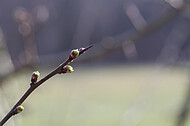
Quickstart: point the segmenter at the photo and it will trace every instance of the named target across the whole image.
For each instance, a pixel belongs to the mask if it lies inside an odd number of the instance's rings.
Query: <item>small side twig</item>
[[[57,74],[64,73],[68,72],[66,71],[62,71],[65,66],[67,65],[71,62],[78,56],[82,54],[93,46],[92,44],[91,46],[90,46],[86,48],[80,48],[79,50],[77,49],[72,51],[69,57],[66,61],[61,64],[55,69],[46,76],[37,82],[33,82],[33,80],[30,85],[31,85],[29,89],[26,92],[14,106],[9,112],[0,122],[0,126],[1,126],[7,122],[9,118],[10,118],[14,115],[22,111],[24,107],[20,106],[27,98],[35,89],[47,80]],[[72,69],[69,70],[72,72]]]

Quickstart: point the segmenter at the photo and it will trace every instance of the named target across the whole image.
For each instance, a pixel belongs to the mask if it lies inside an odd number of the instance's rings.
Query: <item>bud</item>
[[[63,73],[70,73],[74,71],[73,67],[69,65],[67,65],[63,67],[62,72]]]
[[[79,51],[80,50],[76,49],[71,51],[70,56],[74,59],[79,55]]]
[[[14,110],[15,114],[22,112],[24,109],[24,107],[22,106],[17,106]]]
[[[81,48],[80,47],[79,52],[83,52],[81,51],[85,50],[85,48]]]
[[[79,50],[79,54],[83,54],[84,53],[89,49],[95,45],[90,45],[92,46],[89,46],[85,48],[80,48]]]
[[[33,83],[37,82],[40,75],[41,74],[37,71],[36,71],[32,73],[31,82]]]

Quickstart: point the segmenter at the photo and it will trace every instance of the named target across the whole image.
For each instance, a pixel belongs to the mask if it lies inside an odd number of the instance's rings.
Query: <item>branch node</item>
[[[24,107],[20,105],[21,106],[18,106],[14,109],[13,114],[14,115],[19,113],[23,111],[24,109]]]
[[[64,73],[70,73],[74,71],[73,67],[69,65],[67,65],[60,69],[59,73],[58,71],[59,74]]]

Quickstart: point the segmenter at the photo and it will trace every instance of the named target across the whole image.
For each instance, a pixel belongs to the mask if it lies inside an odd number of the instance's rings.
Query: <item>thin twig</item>
[[[31,84],[30,88],[26,91],[26,92],[21,98],[9,112],[5,117],[1,120],[0,125],[1,126],[6,122],[7,122],[7,120],[15,114],[14,111],[17,106],[21,105],[34,90],[43,83],[50,78],[57,74],[59,74],[62,68],[67,65],[75,59],[70,56],[69,57],[66,61],[61,64],[55,69],[46,76],[36,83],[35,84]],[[86,51],[92,47],[94,45],[92,45],[88,47],[81,50],[81,52],[79,49],[79,55],[83,54]]]

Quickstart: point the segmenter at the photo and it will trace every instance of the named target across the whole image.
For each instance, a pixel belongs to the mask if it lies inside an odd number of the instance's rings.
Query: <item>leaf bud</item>
[[[63,73],[70,73],[74,71],[73,67],[69,65],[67,65],[63,67],[62,72]]]
[[[24,107],[20,105],[21,106],[17,106],[14,110],[14,113],[17,114],[23,111],[24,109]]]
[[[75,49],[71,51],[70,56],[73,58],[71,59],[75,59],[78,55],[79,57],[79,50],[77,49]]]
[[[36,71],[32,73],[31,82],[34,83],[38,81],[40,74],[38,71]]]

